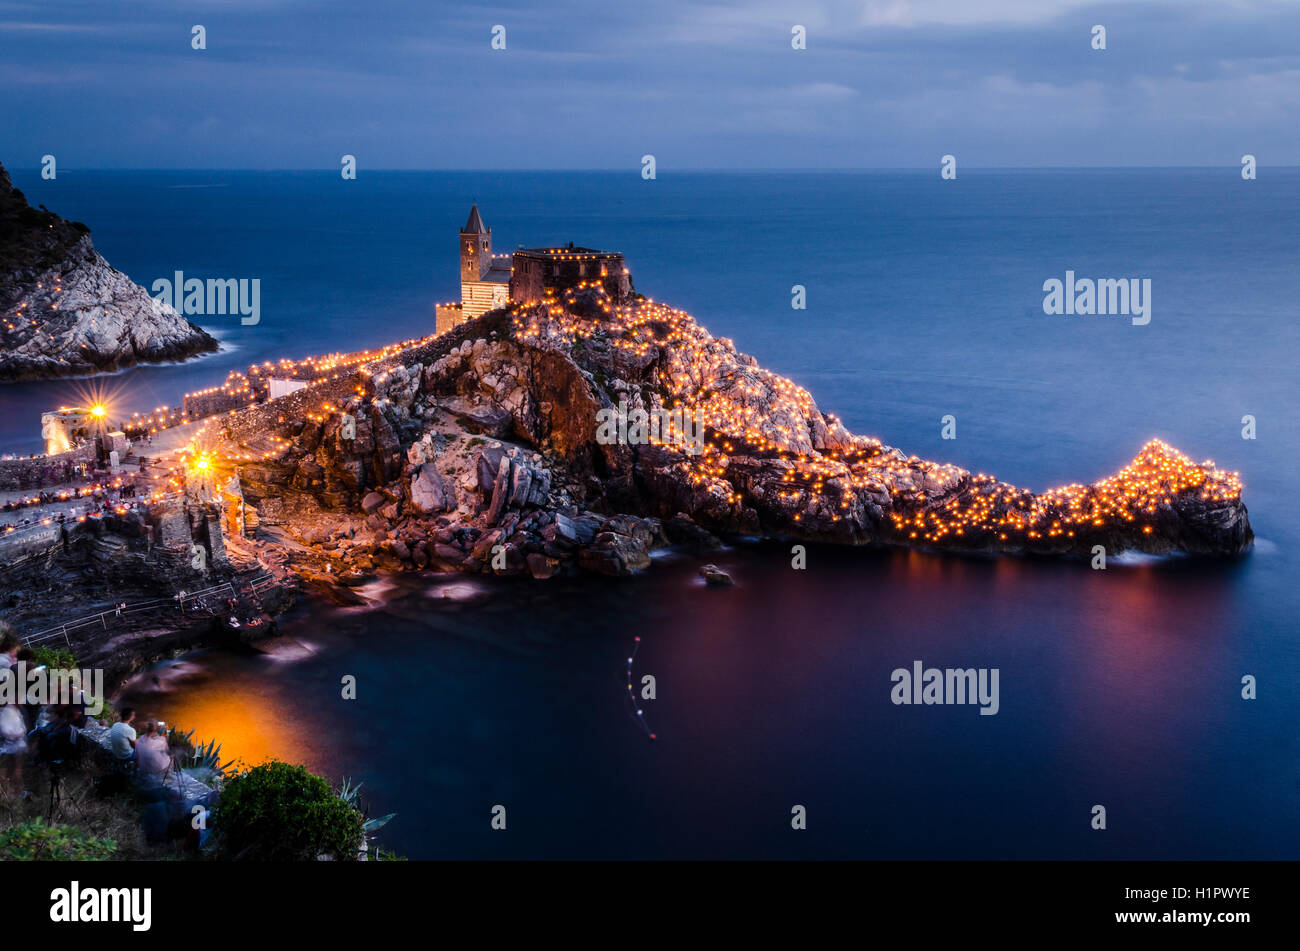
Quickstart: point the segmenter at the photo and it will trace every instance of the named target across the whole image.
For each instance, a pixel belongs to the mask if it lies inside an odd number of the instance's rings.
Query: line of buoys
[[[627,679],[625,696],[628,704],[629,715],[643,730],[651,741],[657,739],[656,735],[650,728],[644,717],[644,711],[639,703],[634,690],[633,679],[633,667],[635,659],[640,647],[641,638],[636,635],[632,653],[627,659],[626,675]]]

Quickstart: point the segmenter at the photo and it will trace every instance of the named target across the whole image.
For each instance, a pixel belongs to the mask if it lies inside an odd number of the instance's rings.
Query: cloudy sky
[[[0,163],[31,168],[48,152],[65,168],[336,168],[343,152],[370,168],[637,168],[643,153],[655,154],[660,169],[936,167],[941,154],[955,153],[963,166],[1235,165],[1249,151],[1264,165],[1300,165],[1300,3],[1262,0],[1136,0],[1117,4],[1066,0],[866,0],[714,2],[675,0],[512,0],[475,4],[419,0],[114,0],[0,0]],[[191,27],[206,27],[207,50],[191,50]],[[1107,50],[1091,49],[1093,25],[1107,28]],[[791,28],[806,27],[807,50],[791,49]],[[492,28],[505,26],[506,50],[491,49]]]

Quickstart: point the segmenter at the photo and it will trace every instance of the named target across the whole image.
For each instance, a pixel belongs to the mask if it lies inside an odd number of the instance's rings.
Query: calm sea
[[[349,183],[330,173],[199,172],[14,174],[31,201],[87,223],[106,259],[144,285],[182,269],[187,276],[261,279],[262,323],[202,319],[230,349],[195,363],[135,370],[95,381],[125,411],[169,403],[253,361],[373,345],[429,332],[433,302],[457,297],[456,233],[476,200],[500,251],[563,241],[624,251],[640,291],[683,308],[771,368],[795,378],[853,429],[1035,489],[1114,472],[1152,435],[1241,473],[1259,546],[1241,563],[1142,562],[1094,572],[1075,564],[814,549],[807,571],[793,572],[782,550],[740,547],[717,558],[740,582],[724,592],[698,586],[692,559],[661,559],[645,578],[544,585],[404,577],[371,613],[306,604],[284,625],[303,647],[247,657],[212,650],[159,669],[133,690],[151,711],[226,740],[228,754],[298,760],[331,775],[364,779],[375,811],[399,813],[383,840],[409,857],[795,857],[1300,858],[1300,650],[1296,594],[1297,325],[1300,170],[1267,170],[1253,183],[1225,170],[965,171],[952,183],[927,173],[625,175],[609,173],[366,173]],[[1001,711],[891,705],[889,672],[912,664],[999,668]],[[1152,322],[1044,316],[1042,282],[1070,270],[1082,277],[1151,279]],[[0,451],[36,450],[40,410],[80,400],[86,381],[0,387]],[[626,658],[635,635],[643,638],[635,669],[656,676],[658,699],[642,704],[654,744],[625,710]],[[358,700],[338,700],[343,675],[358,677]],[[489,829],[494,804],[507,806],[507,832]],[[792,806],[808,808],[808,831],[790,830]],[[1242,676],[1258,678],[1258,700],[1240,699]],[[1107,831],[1089,828],[1094,804],[1108,809]],[[807,310],[790,309],[792,285],[807,288]],[[941,417],[956,416],[957,440],[940,439]],[[1255,416],[1258,439],[1241,438],[1244,415]]]

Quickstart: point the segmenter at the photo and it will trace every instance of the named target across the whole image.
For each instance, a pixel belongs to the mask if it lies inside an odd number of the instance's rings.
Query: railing
[[[57,527],[67,523],[51,519],[47,522],[43,521],[28,525],[16,526],[0,529],[0,543],[10,540],[14,540],[35,534],[39,531]]]
[[[71,528],[90,519],[101,519],[107,516],[119,514],[115,512],[96,512],[89,511],[79,514],[72,512],[64,512],[62,522],[55,516],[45,516],[39,521],[32,524],[0,528],[0,543],[10,539],[20,538],[27,534],[33,534],[42,529],[47,529],[61,524]],[[180,490],[158,494],[141,496],[124,500],[119,499],[116,504],[127,502],[134,505],[146,507],[185,497],[185,493]],[[60,500],[49,504],[65,504]],[[99,504],[92,501],[88,505]]]
[[[22,638],[24,644],[30,646],[62,637],[71,648],[70,633],[98,625],[108,631],[110,620],[174,607],[184,614],[188,605],[190,614],[214,616],[222,612],[216,607],[225,599],[238,597],[239,592],[233,583],[227,582],[191,592],[179,593],[169,598],[158,598],[140,602],[127,603],[104,611],[65,622]],[[258,597],[277,583],[270,574],[254,579],[247,584],[252,597]]]

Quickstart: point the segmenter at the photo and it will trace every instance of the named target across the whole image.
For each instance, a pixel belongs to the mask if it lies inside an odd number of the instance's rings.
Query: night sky
[[[0,163],[30,169],[51,152],[61,168],[337,168],[342,153],[356,154],[360,168],[639,168],[642,154],[655,154],[660,176],[676,168],[862,168],[937,167],[941,154],[954,153],[963,167],[1237,165],[1243,153],[1255,153],[1261,165],[1300,165],[1300,4],[1185,0],[1098,4],[1056,0],[889,0],[723,3],[533,0],[454,5],[435,2],[306,2],[302,0],[128,0],[0,0]],[[207,28],[207,50],[191,50],[192,25]],[[1091,49],[1092,25],[1107,27],[1107,50]],[[791,49],[791,28],[806,27],[807,49]],[[506,27],[506,50],[491,49],[492,27]]]

